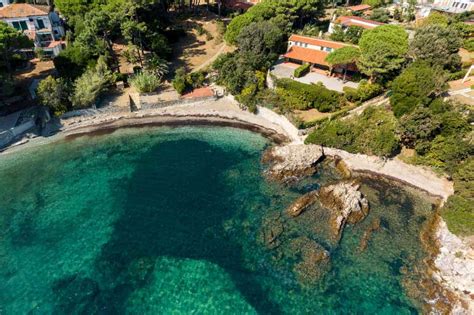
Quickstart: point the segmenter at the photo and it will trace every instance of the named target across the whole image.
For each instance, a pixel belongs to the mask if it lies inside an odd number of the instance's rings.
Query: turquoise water
[[[419,229],[431,213],[431,205],[416,195],[381,182],[365,180],[361,188],[371,203],[371,213],[362,223],[347,227],[339,245],[325,237],[326,211],[317,205],[297,218],[288,218],[283,211],[298,196],[323,184],[338,180],[332,168],[322,167],[317,176],[289,187],[268,181],[262,175],[261,153],[271,144],[259,134],[232,128],[191,127],[124,129],[107,135],[80,138],[23,150],[0,157],[0,314],[121,314],[341,314],[402,314],[417,313],[422,302],[408,297],[404,286],[407,269],[412,282],[417,280],[417,274],[410,271],[420,265],[425,255],[420,245]],[[305,259],[306,250],[317,247],[327,249],[331,258],[327,264],[315,265]],[[282,228],[278,248],[269,248],[263,240],[262,234],[268,226]],[[380,222],[380,228],[371,234],[365,250],[359,245],[364,234],[374,221]]]

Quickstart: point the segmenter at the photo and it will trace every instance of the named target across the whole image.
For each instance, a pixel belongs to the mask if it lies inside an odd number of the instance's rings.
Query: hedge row
[[[310,69],[310,64],[303,64],[294,70],[294,77],[299,78],[309,73]]]
[[[337,92],[329,90],[321,83],[315,84],[305,84],[289,79],[281,79],[276,82],[277,88],[276,90],[278,95],[284,100],[286,107],[293,109],[306,110],[306,109],[315,108],[321,112],[332,112],[339,109],[341,107],[342,95]]]

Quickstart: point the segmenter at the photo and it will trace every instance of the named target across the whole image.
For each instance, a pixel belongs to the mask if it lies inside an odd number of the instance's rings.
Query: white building
[[[0,0],[0,8],[7,6],[10,4],[10,0]]]
[[[432,5],[434,9],[450,13],[461,13],[465,12],[474,11],[474,0],[434,0]]]
[[[57,56],[62,49],[63,49],[64,43],[61,39],[65,35],[61,20],[56,12],[50,11],[48,6],[33,5],[24,3],[13,3],[0,9],[0,19],[16,29],[25,33],[34,43],[35,49],[42,49],[47,56]],[[1,1],[10,1],[8,0],[0,0]]]
[[[360,17],[354,16],[342,16],[338,17],[334,16],[329,26],[328,32],[331,34],[334,32],[335,25],[340,25],[342,28],[344,30],[351,26],[357,26],[366,29],[372,29],[381,25],[384,25],[384,23],[379,22],[365,19]]]

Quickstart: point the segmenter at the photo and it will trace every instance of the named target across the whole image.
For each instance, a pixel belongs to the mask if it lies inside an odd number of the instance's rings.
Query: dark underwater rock
[[[330,270],[330,256],[327,250],[315,241],[305,236],[302,236],[291,240],[288,252],[290,257],[297,260],[293,268],[293,270],[302,286],[310,286],[315,284]]]
[[[291,216],[293,217],[297,217],[311,205],[315,202],[317,201],[318,194],[316,191],[312,191],[302,196],[297,199],[287,208],[286,213]]]

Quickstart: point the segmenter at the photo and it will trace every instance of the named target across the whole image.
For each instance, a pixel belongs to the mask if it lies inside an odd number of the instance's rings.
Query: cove
[[[258,133],[226,127],[189,127],[120,129],[108,135],[79,137],[69,141],[61,141],[0,156],[0,313],[11,314],[78,314],[170,314],[329,314],[352,313],[405,314],[418,313],[424,302],[421,296],[410,293],[411,283],[417,283],[426,255],[420,241],[419,231],[432,214],[431,203],[416,194],[381,181],[362,179],[361,189],[371,204],[370,214],[363,222],[346,228],[339,244],[331,244],[323,236],[324,222],[318,209],[312,209],[295,218],[288,218],[282,214],[292,202],[307,191],[339,179],[337,173],[330,166],[323,166],[315,177],[288,186],[266,180],[262,174],[265,168],[261,161],[262,152],[272,144]],[[306,283],[304,273],[298,266],[302,259],[301,248],[315,242],[330,252],[330,263],[316,282]],[[275,220],[283,227],[279,248],[268,248],[261,241],[262,227]],[[370,237],[365,247],[360,244],[375,220],[380,226]]]

